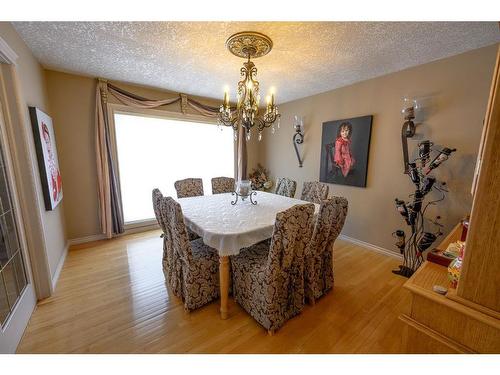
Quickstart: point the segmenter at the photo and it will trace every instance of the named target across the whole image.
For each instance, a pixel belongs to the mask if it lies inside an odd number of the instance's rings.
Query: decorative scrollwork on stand
[[[252,199],[252,196],[257,194],[257,192],[253,191],[248,195],[241,195],[236,192],[232,192],[231,194],[236,196],[234,201],[231,201],[231,205],[236,205],[237,201],[238,203],[238,199],[240,196],[242,201],[249,197],[250,199],[251,204],[256,205],[257,203],[257,201]]]

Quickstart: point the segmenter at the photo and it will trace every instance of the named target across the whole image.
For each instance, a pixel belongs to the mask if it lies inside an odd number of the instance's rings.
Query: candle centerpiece
[[[234,206],[237,202],[239,197],[241,197],[241,200],[244,201],[248,198],[250,198],[250,202],[254,205],[256,205],[257,201],[252,200],[252,195],[258,194],[254,191],[252,191],[251,182],[250,180],[239,180],[236,185],[236,187],[235,191],[231,193],[231,194],[236,196],[235,200],[230,202]]]

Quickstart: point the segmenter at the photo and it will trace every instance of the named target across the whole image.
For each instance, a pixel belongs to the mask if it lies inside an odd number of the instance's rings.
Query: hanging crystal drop
[[[263,132],[259,131],[258,139],[259,143],[262,139],[262,133]]]
[[[277,120],[277,127],[279,130],[280,126],[280,115]]]
[[[246,138],[247,141],[250,141],[251,137],[251,132],[249,131],[247,131]]]
[[[237,135],[237,131],[235,130],[234,129],[233,134],[234,141],[237,141],[237,137],[238,139]]]
[[[275,129],[274,124],[271,129],[272,134],[275,134]]]

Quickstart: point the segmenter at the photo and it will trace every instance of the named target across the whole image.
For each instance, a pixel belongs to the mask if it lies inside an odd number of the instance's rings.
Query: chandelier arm
[[[256,126],[259,132],[263,131],[264,129],[268,127],[263,119],[259,118],[257,118],[256,121]]]

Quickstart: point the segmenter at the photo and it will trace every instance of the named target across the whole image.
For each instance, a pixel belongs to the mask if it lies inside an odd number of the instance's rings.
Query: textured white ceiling
[[[276,89],[278,103],[290,101],[467,51],[500,42],[499,28],[497,22],[131,22],[16,22],[12,24],[44,67],[52,69],[139,84],[214,98],[222,98],[223,86],[229,86],[234,100],[236,85],[243,60],[230,54],[225,47],[225,41],[231,34],[242,31],[257,31],[268,35],[274,42],[273,50],[266,56],[253,60],[257,66],[262,98],[272,86]]]

